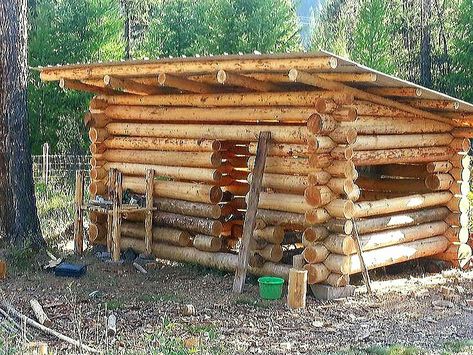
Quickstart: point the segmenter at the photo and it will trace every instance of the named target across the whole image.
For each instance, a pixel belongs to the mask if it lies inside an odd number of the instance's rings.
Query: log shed
[[[354,224],[359,234],[359,244],[367,270],[420,258],[441,259],[457,267],[466,268],[471,266],[472,244],[468,229],[470,205],[466,195],[470,189],[470,140],[473,136],[473,105],[451,97],[384,74],[324,51],[275,55],[233,55],[69,65],[39,68],[42,81],[58,82],[63,89],[85,91],[92,94],[89,109],[84,115],[84,125],[89,130],[91,158],[89,194],[93,197],[106,196],[112,183],[110,171],[119,171],[123,190],[143,196],[148,189],[147,206],[143,211],[124,213],[117,248],[132,247],[160,258],[191,262],[227,270],[239,269],[241,259],[250,273],[287,277],[292,264],[285,264],[286,254],[303,261],[308,284],[348,285],[351,275],[361,272],[361,264],[353,236]],[[107,245],[107,218],[97,210],[90,214],[89,243]],[[262,131],[268,133],[262,177],[257,162],[258,140]],[[257,205],[251,208],[252,223],[245,221],[250,192],[258,194]],[[239,258],[238,253],[241,244],[248,255]],[[242,238],[250,227],[250,239]]]

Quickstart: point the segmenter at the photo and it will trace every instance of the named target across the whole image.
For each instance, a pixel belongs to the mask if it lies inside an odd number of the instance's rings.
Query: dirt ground
[[[89,256],[79,261],[88,265],[88,273],[80,279],[63,278],[41,271],[18,274],[0,282],[5,298],[26,315],[34,317],[28,303],[31,298],[38,299],[53,322],[53,328],[107,353],[143,353],[166,354],[206,353],[219,354],[249,353],[264,354],[372,353],[381,354],[454,353],[472,353],[473,325],[473,272],[460,273],[454,269],[435,274],[424,274],[415,263],[407,264],[403,273],[395,275],[373,275],[374,296],[367,296],[363,286],[359,286],[354,297],[342,300],[322,302],[308,296],[307,309],[302,311],[289,311],[285,304],[285,295],[280,301],[264,301],[259,298],[256,279],[251,278],[243,295],[236,295],[231,292],[233,275],[192,265],[161,261],[155,270],[142,275],[130,265],[119,266],[104,262],[93,256]],[[27,331],[29,340],[46,341],[51,349],[60,353],[80,353],[77,349],[28,327]],[[22,334],[3,334],[3,353],[12,353]],[[106,316],[112,312],[117,315],[117,335],[109,338],[105,333]],[[192,304],[197,312],[192,316],[182,316],[181,309],[184,304]],[[414,347],[388,351],[378,349],[393,344]]]

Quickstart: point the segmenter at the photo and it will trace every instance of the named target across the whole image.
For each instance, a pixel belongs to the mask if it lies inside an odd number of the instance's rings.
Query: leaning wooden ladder
[[[150,169],[146,171],[145,180],[146,184],[145,195],[145,207],[129,204],[123,204],[123,196],[122,173],[115,169],[109,169],[107,200],[108,204],[84,203],[84,172],[76,171],[75,209],[74,232],[74,239],[75,253],[82,256],[83,250],[83,239],[84,235],[83,216],[84,211],[101,213],[107,215],[107,249],[110,253],[113,261],[119,261],[121,248],[121,224],[123,215],[132,212],[143,212],[146,214],[145,219],[145,249],[147,256],[152,254],[153,237],[152,224],[153,212],[157,209],[153,207],[154,189],[154,170]]]
[[[241,293],[245,282],[250,254],[250,243],[253,236],[253,232],[255,227],[257,210],[261,188],[268,147],[271,136],[271,132],[260,132],[259,136],[253,173],[253,177],[250,184],[250,189],[248,197],[247,208],[244,221],[241,243],[239,250],[238,258],[233,286],[233,291],[237,293]]]

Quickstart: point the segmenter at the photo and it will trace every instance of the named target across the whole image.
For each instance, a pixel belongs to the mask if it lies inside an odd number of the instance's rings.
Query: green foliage
[[[123,45],[122,34],[123,22],[119,14],[119,9],[115,0],[39,0],[30,10],[29,59],[29,66],[51,65],[102,60],[119,59],[123,57]],[[61,93],[57,85],[40,82],[38,74],[33,72],[29,81],[29,116],[33,153],[39,153],[43,142],[49,142],[52,147],[52,151],[64,151],[75,153],[83,151],[85,147],[85,141],[84,130],[79,129],[83,113],[86,109],[90,95],[74,92]]]
[[[383,0],[363,0],[358,17],[358,21],[355,28],[354,35],[354,46],[352,52],[352,58],[356,61],[360,62],[372,68],[387,73],[394,73],[394,66],[392,60],[391,45],[391,35],[392,31],[388,19],[388,11],[389,13],[388,3]]]
[[[455,94],[467,101],[473,102],[473,0],[462,0],[459,9],[454,41],[453,60],[454,71],[449,78],[453,87],[451,91]]]
[[[170,0],[157,3],[151,11],[152,19],[139,52],[144,56],[154,57],[163,56],[186,56],[245,52],[250,53],[256,50],[264,53],[271,52],[283,52],[300,48],[300,39],[296,13],[291,2],[287,0],[222,0],[218,1],[208,0],[197,1],[183,0]]]

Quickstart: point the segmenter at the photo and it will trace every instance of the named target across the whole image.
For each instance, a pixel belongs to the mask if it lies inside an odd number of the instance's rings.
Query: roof
[[[459,120],[463,123],[473,124],[473,104],[452,97],[407,81],[385,74],[329,52],[323,50],[314,52],[277,54],[251,54],[165,58],[153,60],[136,60],[100,63],[51,66],[38,68],[43,81],[56,81],[62,79],[80,81],[84,83],[96,83],[102,80],[105,75],[109,75],[124,78],[140,78],[156,76],[161,73],[181,75],[197,75],[214,73],[221,69],[242,74],[271,73],[278,73],[286,75],[290,69],[294,68],[299,70],[321,75],[326,79],[341,82],[348,86],[361,89],[380,96],[400,101],[413,107]]]

